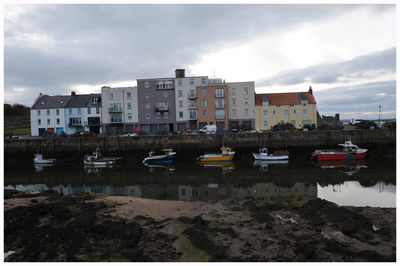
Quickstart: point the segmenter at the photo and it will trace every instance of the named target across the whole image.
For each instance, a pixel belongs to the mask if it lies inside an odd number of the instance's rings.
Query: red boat
[[[319,150],[315,150],[312,154],[312,159],[316,158],[318,160],[347,160],[364,159],[366,156],[368,150],[366,149],[360,148],[356,145],[352,144],[352,142],[346,140],[344,144],[338,144],[344,148],[342,150],[334,149]]]

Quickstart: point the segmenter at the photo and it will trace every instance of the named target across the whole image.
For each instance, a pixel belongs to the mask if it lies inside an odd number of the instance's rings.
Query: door
[[[54,132],[54,128],[47,128],[47,131],[52,132]]]
[[[62,134],[60,133],[64,132],[64,128],[62,127],[58,127],[57,129],[56,127],[56,133],[58,134]]]
[[[40,128],[38,129],[39,131],[38,130],[39,136],[43,136],[43,135],[46,130],[45,128]]]
[[[224,131],[225,127],[225,123],[223,122],[216,122],[217,132],[223,133],[222,132]]]

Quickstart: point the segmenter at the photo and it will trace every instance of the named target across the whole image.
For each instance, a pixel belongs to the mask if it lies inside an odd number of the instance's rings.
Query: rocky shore
[[[191,261],[226,261],[249,262],[257,261],[272,262],[310,261],[335,262],[353,261],[360,262],[396,261],[396,210],[392,208],[372,208],[340,207],[328,201],[317,199],[301,198],[283,199],[279,201],[261,201],[250,198],[246,199],[203,202],[162,201],[139,198],[83,194],[76,196],[65,196],[52,191],[37,193],[27,193],[5,190],[4,223],[5,261],[23,262],[78,261],[149,261],[166,262]]]

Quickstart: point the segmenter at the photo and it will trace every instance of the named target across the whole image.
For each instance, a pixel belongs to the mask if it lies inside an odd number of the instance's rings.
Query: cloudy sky
[[[87,4],[83,5],[4,5],[4,78],[5,84],[4,99],[5,103],[20,103],[31,106],[40,92],[52,95],[70,93],[72,89],[78,93],[100,92],[101,86],[135,86],[137,78],[173,77],[175,68],[185,68],[187,76],[205,75],[222,78],[229,82],[240,81],[256,81],[256,93],[275,92],[305,91],[312,86],[320,115],[331,115],[339,112],[342,118],[378,119],[378,106],[382,105],[381,118],[394,118],[396,114],[396,5],[297,5],[291,4],[281,5],[106,5]]]

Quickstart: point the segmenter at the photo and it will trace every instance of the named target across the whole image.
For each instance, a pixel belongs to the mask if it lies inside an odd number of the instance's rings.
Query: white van
[[[207,125],[205,126],[199,130],[199,132],[204,133],[214,133],[218,130],[217,129],[216,125]]]

